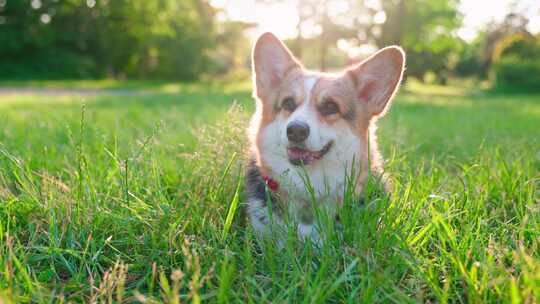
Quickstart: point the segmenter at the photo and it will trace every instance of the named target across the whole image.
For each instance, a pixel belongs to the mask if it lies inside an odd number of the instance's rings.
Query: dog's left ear
[[[366,104],[368,110],[372,116],[382,116],[389,107],[390,102],[397,90],[401,81],[403,75],[405,62],[405,54],[401,48],[396,46],[390,46],[379,51],[358,65],[345,72],[352,77],[355,87],[357,101]]]

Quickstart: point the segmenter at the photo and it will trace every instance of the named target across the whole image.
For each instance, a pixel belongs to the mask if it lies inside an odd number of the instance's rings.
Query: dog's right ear
[[[356,99],[367,106],[367,110],[373,116],[382,116],[386,112],[390,105],[392,99],[397,91],[403,76],[405,63],[405,53],[400,47],[394,46],[390,46],[379,51],[352,69],[347,70],[347,74],[352,78],[356,88]]]
[[[255,43],[252,54],[252,67],[254,87],[256,96],[263,99],[274,89],[280,85],[289,70],[301,66],[288,49],[276,36],[268,32],[260,36]]]

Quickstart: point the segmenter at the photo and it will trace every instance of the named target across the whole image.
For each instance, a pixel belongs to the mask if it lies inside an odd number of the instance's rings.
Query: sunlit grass
[[[183,83],[171,81],[149,81],[127,80],[103,79],[101,80],[56,80],[14,81],[0,81],[0,88],[38,89],[45,90],[56,90],[63,89],[69,94],[71,90],[86,92],[84,91],[92,92],[95,90],[105,90],[111,92],[131,92],[161,94],[168,94],[202,92],[206,91],[227,93],[250,90],[250,82],[246,80],[244,81],[228,81],[227,79],[204,82]]]
[[[540,95],[499,95],[471,94],[458,88],[419,87],[400,93],[390,112],[380,123],[379,136],[396,191],[388,200],[373,196],[362,206],[349,196],[342,213],[343,231],[320,249],[300,243],[291,236],[283,250],[258,244],[243,217],[244,200],[237,188],[241,185],[246,143],[245,130],[253,107],[247,82],[228,85],[178,84],[178,92],[173,89],[176,84],[141,84],[140,89],[153,88],[154,94],[139,96],[2,96],[0,102],[0,293],[0,298],[17,302],[75,301],[160,302],[207,300],[213,302],[477,302],[535,302],[540,298],[540,139],[538,135]],[[81,88],[84,84],[66,84],[58,87]],[[87,82],[88,86],[101,89],[99,82]]]

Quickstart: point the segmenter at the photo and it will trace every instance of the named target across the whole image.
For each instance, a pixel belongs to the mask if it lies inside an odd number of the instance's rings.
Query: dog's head
[[[304,69],[282,42],[272,34],[266,33],[259,37],[254,47],[252,57],[254,88],[254,97],[258,100],[257,111],[252,126],[254,133],[254,143],[264,164],[275,171],[281,171],[288,166],[303,165],[308,167],[326,163],[339,164],[359,156],[363,148],[367,148],[367,139],[370,122],[386,112],[402,78],[405,60],[403,51],[398,47],[388,47],[381,50],[358,65],[345,69],[342,73],[335,75],[311,72]]]

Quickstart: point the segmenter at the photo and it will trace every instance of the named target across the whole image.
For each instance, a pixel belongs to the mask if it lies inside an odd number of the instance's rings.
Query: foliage
[[[534,58],[540,56],[540,36],[536,37],[520,33],[508,36],[498,42],[493,53],[493,61],[496,62],[506,57]]]
[[[80,48],[77,47],[78,43],[75,39],[79,33],[66,31],[61,35],[54,30],[52,25],[43,23],[40,19],[49,16],[48,11],[55,11],[58,20],[65,20],[66,11],[72,10],[71,2],[66,2],[63,9],[53,6],[52,1],[46,2],[31,2],[40,4],[39,10],[30,8],[30,1],[14,0],[9,1],[3,1],[0,7],[0,52],[0,67],[2,71],[1,78],[13,77],[17,78],[31,75],[38,77],[60,77],[64,75],[68,77],[86,77],[94,75],[96,66],[93,61],[80,55]],[[63,44],[64,48],[56,48],[55,44]],[[67,24],[65,29],[70,29],[72,24]]]
[[[246,71],[246,67],[250,67],[251,41],[245,36],[245,32],[249,29],[253,28],[256,24],[238,21],[223,21],[217,25],[216,47],[211,55],[215,62],[216,67],[215,72],[220,74],[224,74],[232,72],[236,74],[240,70]],[[246,75],[244,78],[250,77]]]
[[[463,43],[461,50],[457,54],[457,61],[453,70],[453,74],[458,77],[466,77],[475,76],[479,78],[486,78],[487,75],[486,58],[491,57],[484,54],[485,50],[486,36],[486,32],[480,32],[478,36],[472,41],[468,43]]]
[[[224,235],[229,207],[235,200],[237,185],[242,182],[241,158],[245,149],[245,130],[253,104],[246,85],[177,84],[179,94],[167,94],[169,84],[117,82],[105,84],[112,88],[154,88],[153,94],[124,96],[121,91],[82,97],[67,95],[4,95],[0,104],[0,124],[11,126],[0,130],[0,299],[4,302],[162,302],[244,302],[318,303],[459,302],[470,303],[505,302],[533,302],[540,297],[539,181],[539,139],[540,106],[538,95],[462,95],[463,88],[408,87],[397,96],[392,110],[380,123],[379,138],[388,162],[386,167],[394,182],[396,194],[387,200],[368,198],[365,205],[358,205],[349,195],[339,216],[343,223],[340,236],[325,229],[331,239],[320,249],[299,242],[293,234],[283,248],[257,242],[238,209],[229,231]],[[60,88],[63,83],[49,82],[36,85]],[[84,82],[84,88],[99,88],[101,83]],[[77,82],[69,82],[68,87],[77,88]],[[239,103],[231,109],[233,99]]]
[[[422,79],[427,70],[433,72],[438,76],[439,80],[444,81],[449,71],[453,68],[450,64],[451,55],[460,52],[463,43],[455,36],[455,31],[461,24],[461,17],[457,9],[458,1],[452,0],[445,0],[427,1],[423,0],[407,1],[403,0],[397,1],[389,0],[381,2],[383,9],[386,14],[386,20],[381,26],[381,35],[376,38],[377,45],[381,47],[391,44],[401,45],[407,53],[407,74]]]
[[[30,78],[101,77],[105,76],[124,77],[194,79],[213,68],[207,51],[212,48],[214,41],[214,33],[213,8],[203,0],[174,1],[170,0],[148,1],[137,1],[119,0],[111,1],[99,0],[93,1],[71,0],[60,1],[48,0],[6,0],[0,8],[0,68],[3,72],[1,78]]]
[[[517,90],[522,89],[527,89],[539,91],[540,89],[540,60],[523,60],[523,58],[513,57],[506,57],[495,63],[493,68],[496,79],[496,85],[500,87],[504,86],[507,87],[512,87]]]
[[[180,1],[170,0],[136,1],[125,0],[0,0],[0,78],[5,79],[127,78],[192,80],[225,77],[239,79],[248,77],[251,43],[248,33],[257,24],[232,19],[231,13],[221,6],[234,3],[227,1],[193,0]],[[488,24],[474,41],[467,42],[459,38],[458,34],[462,21],[458,0],[377,0],[373,1],[333,0],[298,0],[296,9],[298,16],[296,27],[298,35],[286,42],[306,66],[329,71],[360,61],[376,49],[393,44],[401,45],[407,53],[407,76],[444,83],[455,76],[485,78],[497,70],[507,74],[517,74],[498,78],[518,79],[517,67],[531,72],[537,65],[530,60],[522,61],[518,58],[527,58],[524,53],[512,59],[505,59],[496,66],[492,66],[502,48],[510,51],[500,42],[514,35],[529,37],[528,27],[529,21],[523,13],[511,11],[502,21]],[[272,5],[277,1],[255,0],[259,4]]]
[[[525,89],[540,90],[540,37],[528,36],[521,34],[517,34],[507,37],[499,42],[495,49],[493,56],[493,72],[497,86],[502,87],[513,87],[517,89]]]
[[[320,57],[318,67],[324,70],[332,60],[331,52],[339,40],[348,40],[354,45],[372,44],[380,48],[390,45],[401,45],[408,54],[407,75],[414,76],[422,79],[424,74],[429,71],[434,72],[442,81],[448,71],[453,69],[451,57],[459,53],[463,45],[462,41],[456,36],[455,31],[461,24],[461,17],[457,9],[458,1],[452,0],[438,0],[434,1],[416,0],[411,1],[399,0],[385,0],[367,3],[367,1],[346,1],[347,9],[332,14],[331,7],[338,7],[343,1],[323,0],[319,1],[299,1],[300,20],[297,28],[301,29],[304,23],[314,24],[320,26],[321,32],[313,37],[306,38],[299,36],[294,44],[293,49],[303,57],[305,52],[297,52],[305,48]]]

